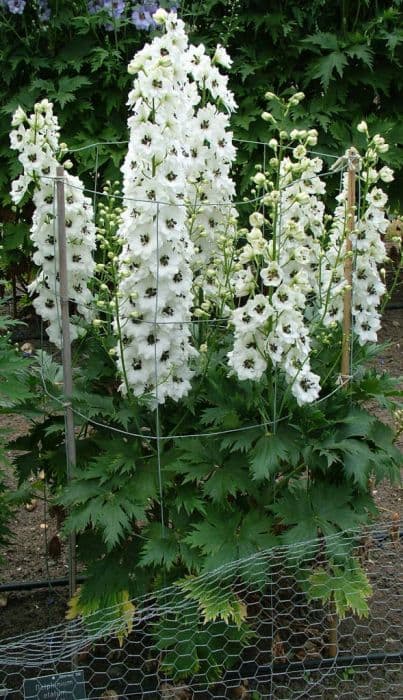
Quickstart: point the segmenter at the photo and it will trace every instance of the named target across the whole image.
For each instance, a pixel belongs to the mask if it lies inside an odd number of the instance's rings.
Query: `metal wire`
[[[197,206],[204,207],[226,207],[230,208],[237,207],[246,206],[259,203],[267,196],[267,192],[257,197],[236,201],[212,202],[200,202]],[[133,198],[115,194],[114,198],[126,202],[151,205],[150,204],[165,206],[174,206],[180,208],[185,208],[189,205],[184,202],[178,202],[174,204],[171,202],[155,199],[151,201],[149,199]],[[69,187],[90,195],[104,197],[109,197],[108,193],[91,188],[83,187],[69,183]],[[310,177],[302,177],[294,180],[290,183],[280,187],[280,191],[285,190],[301,182],[308,182],[318,177],[318,173]],[[337,172],[345,170],[346,165],[343,161],[338,168],[333,169],[320,173],[320,177],[325,177],[334,176]],[[41,175],[40,180],[52,181],[57,178],[51,176]]]
[[[10,700],[22,697],[25,680],[35,677],[38,689],[42,683],[52,683],[46,676],[67,672],[72,657],[76,658],[76,670],[82,673],[88,698],[192,698],[202,693],[205,698],[249,697],[296,700],[305,697],[323,700],[359,698],[363,700],[399,696],[401,685],[403,623],[401,618],[402,590],[397,579],[402,570],[399,522],[383,522],[367,528],[341,532],[322,539],[265,549],[191,578],[133,599],[129,617],[118,604],[82,618],[0,641],[0,688],[7,688]],[[323,554],[325,546],[339,552],[340,545],[353,558],[344,571],[347,577],[358,560],[371,587],[371,595],[368,599],[368,618],[355,616],[350,609],[337,624],[337,657],[329,656],[329,604],[316,594],[306,595],[300,581],[324,569]],[[219,600],[238,600],[244,607],[244,623],[252,633],[239,647],[235,641],[239,628],[233,617],[206,621],[203,612],[203,596],[208,590],[219,610]],[[335,572],[332,582],[335,595],[346,589],[343,574]],[[199,667],[189,671],[194,653],[199,660]],[[121,646],[116,635],[125,629]],[[215,666],[215,676],[208,675]]]

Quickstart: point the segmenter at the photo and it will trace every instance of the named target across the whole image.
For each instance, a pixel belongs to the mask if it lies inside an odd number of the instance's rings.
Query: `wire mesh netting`
[[[184,578],[174,585],[125,604],[100,611],[93,615],[27,635],[4,640],[0,644],[0,694],[10,700],[24,697],[24,681],[74,671],[83,673],[86,696],[90,698],[192,698],[250,697],[255,698],[380,698],[401,697],[403,685],[402,666],[402,565],[399,522],[392,522],[356,532],[343,533],[312,542],[266,550],[197,577]],[[367,576],[368,609],[354,615],[340,604],[346,596],[353,607],[358,585],[353,556],[358,558]],[[327,595],[325,577],[329,574],[326,555],[330,549],[337,561],[337,552],[351,551],[351,570],[331,571],[331,594]],[[306,586],[317,576],[317,587]],[[57,697],[38,693],[35,697]],[[223,607],[223,598],[227,601],[227,611]]]

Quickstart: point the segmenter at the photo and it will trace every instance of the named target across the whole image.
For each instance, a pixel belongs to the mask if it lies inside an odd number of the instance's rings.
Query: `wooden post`
[[[59,281],[61,317],[63,377],[65,424],[66,455],[67,463],[67,483],[71,481],[76,463],[76,450],[75,441],[74,418],[71,399],[73,391],[69,309],[66,238],[65,221],[65,203],[64,170],[63,166],[58,166],[56,171],[57,217],[57,223],[59,258]],[[69,596],[73,596],[76,590],[76,539],[73,532],[69,537]]]
[[[334,602],[331,602],[331,613],[328,617],[329,621],[329,634],[328,655],[333,658],[337,656],[338,652],[338,622],[339,622],[337,613],[335,611],[335,606]]]
[[[344,274],[347,284],[347,288],[344,292],[343,303],[342,344],[341,375],[341,379],[343,386],[349,383],[351,372],[350,361],[351,339],[352,295],[352,273],[353,267],[351,235],[355,226],[355,210],[356,198],[355,194],[356,184],[356,170],[358,163],[358,154],[355,148],[351,147],[348,153],[348,176],[347,199],[346,243],[345,241],[346,254],[344,266]]]

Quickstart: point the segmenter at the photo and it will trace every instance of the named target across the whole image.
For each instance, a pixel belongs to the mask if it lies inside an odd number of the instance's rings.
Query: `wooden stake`
[[[338,616],[335,610],[335,606],[333,601],[331,604],[332,612],[329,616],[329,634],[328,655],[333,658],[337,656],[338,652]]]
[[[353,268],[351,235],[354,230],[355,224],[355,208],[356,198],[355,194],[356,178],[356,170],[358,163],[358,154],[355,148],[351,147],[348,153],[349,158],[348,173],[347,206],[346,239],[346,256],[344,266],[344,274],[347,284],[347,288],[344,292],[343,303],[342,342],[341,379],[344,386],[349,383],[351,372],[350,361],[351,339],[352,294],[352,272]]]
[[[58,166],[56,171],[57,217],[58,246],[59,250],[59,275],[61,319],[63,376],[66,448],[67,468],[67,482],[71,482],[76,462],[76,452],[74,422],[74,417],[71,400],[73,391],[69,309],[66,238],[65,221],[65,203],[64,170],[63,166]],[[72,597],[76,590],[77,567],[76,554],[76,539],[73,532],[69,537],[69,593]]]

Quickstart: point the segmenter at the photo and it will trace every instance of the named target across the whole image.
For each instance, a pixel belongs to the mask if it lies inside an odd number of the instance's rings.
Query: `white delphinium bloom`
[[[213,57],[212,62],[220,65],[228,69],[230,69],[233,61],[230,57],[225,48],[218,44],[215,53]]]
[[[18,158],[23,167],[23,173],[12,183],[11,196],[16,205],[20,202],[33,183],[33,201],[35,206],[30,235],[35,251],[32,259],[39,269],[37,277],[29,286],[29,292],[36,295],[32,303],[36,311],[48,325],[46,330],[51,341],[58,347],[62,346],[58,271],[57,212],[55,197],[55,187],[56,169],[65,150],[59,143],[59,125],[53,113],[53,105],[46,99],[34,105],[34,112],[29,116],[19,107],[14,114],[12,124],[15,128],[10,134],[11,148],[20,152]],[[65,173],[65,218],[69,299],[76,304],[77,313],[89,321],[93,317],[90,307],[93,298],[87,284],[93,275],[95,265],[92,255],[95,245],[95,230],[93,208],[90,199],[84,196],[81,179]],[[80,332],[79,326],[71,324],[70,329],[71,339],[76,338]]]
[[[236,107],[233,94],[228,87],[228,76],[220,72],[217,64],[229,68],[230,60],[223,48],[218,46],[213,59],[208,56],[203,45],[196,46],[190,45],[187,53],[188,71],[203,98],[196,111],[193,121],[189,123],[186,151],[189,156],[188,180],[189,184],[189,232],[195,247],[195,254],[192,264],[195,296],[208,300],[221,314],[226,313],[226,296],[228,292],[228,282],[234,258],[237,212],[232,203],[235,193],[235,184],[230,174],[236,153],[230,128],[230,114]]]
[[[384,166],[380,169],[379,173],[379,177],[383,182],[388,183],[392,182],[394,180],[394,176],[393,171],[392,169],[386,166]]]
[[[248,219],[252,229],[245,235],[247,242],[238,255],[237,263],[247,265],[246,270],[255,269],[255,289],[249,291],[249,297],[245,304],[234,311],[231,319],[234,326],[234,349],[228,355],[229,364],[238,377],[259,380],[269,363],[283,371],[293,394],[300,405],[314,401],[319,395],[320,390],[319,377],[312,372],[310,366],[310,356],[311,348],[307,316],[308,296],[318,292],[317,273],[317,260],[321,248],[320,239],[324,230],[324,206],[320,198],[324,194],[325,187],[318,174],[323,166],[318,158],[308,159],[303,143],[295,148],[294,161],[288,157],[283,159],[280,165],[279,189],[265,197],[265,203],[272,208],[273,238],[268,242],[263,235],[263,228],[267,219],[261,211],[254,212]],[[299,132],[294,133],[294,138],[314,138],[309,132]],[[239,279],[241,273],[238,269],[235,279]],[[265,294],[261,294],[259,290],[263,285]],[[260,355],[257,362],[255,352]]]
[[[326,249],[322,251],[320,266],[321,300],[321,313],[323,324],[327,327],[342,323],[343,313],[343,299],[347,282],[345,278],[344,267],[346,251],[346,228],[347,206],[347,188],[348,176],[346,172],[343,176],[343,185],[340,193],[336,198],[338,204],[335,209],[329,235],[329,239]]]
[[[132,111],[128,124],[130,132],[128,151],[122,170],[124,178],[123,183],[124,205],[119,233],[122,244],[119,266],[121,273],[119,285],[119,315],[114,324],[120,336],[117,349],[118,363],[123,379],[120,389],[124,393],[130,391],[138,397],[148,392],[160,404],[168,397],[177,400],[189,393],[191,375],[190,360],[197,354],[192,345],[189,322],[193,303],[191,262],[194,248],[187,229],[186,212],[188,156],[184,151],[189,125],[193,121],[195,107],[199,100],[196,84],[187,79],[187,40],[183,22],[170,12],[164,19],[166,32],[139,51],[128,70],[136,76],[128,103]]]
[[[337,198],[339,204],[335,211],[327,249],[323,258],[325,262],[321,271],[322,289],[322,307],[324,324],[328,326],[342,322],[343,314],[343,296],[347,284],[344,271],[346,251],[346,235],[350,235],[354,260],[352,275],[352,306],[353,328],[359,343],[363,345],[368,342],[376,342],[381,323],[378,308],[382,297],[385,292],[385,286],[381,279],[379,268],[386,258],[386,252],[382,237],[385,233],[389,223],[383,209],[387,201],[387,195],[378,187],[370,186],[378,181],[381,172],[372,167],[360,174],[369,189],[366,195],[359,220],[355,219],[352,233],[347,230],[347,189],[348,175],[344,174],[342,191]],[[394,175],[387,169],[387,178]],[[385,145],[382,139],[381,146]]]
[[[368,206],[364,211],[356,227],[356,231],[351,236],[353,248],[355,252],[355,264],[353,272],[353,327],[359,342],[362,346],[367,342],[376,342],[378,332],[381,326],[380,314],[378,309],[386,288],[380,277],[380,267],[385,261],[387,256],[382,237],[386,232],[389,222],[382,208],[387,203],[387,196],[382,190],[374,187],[367,195]]]

